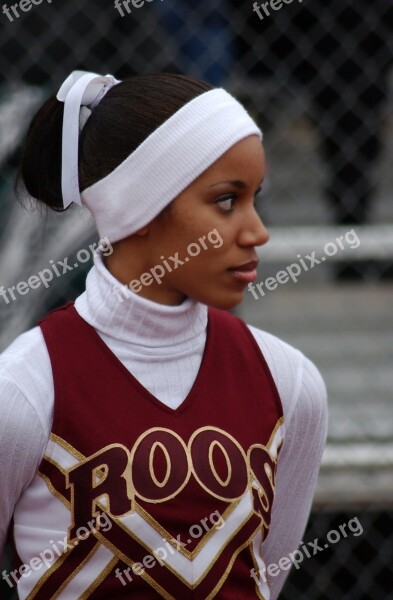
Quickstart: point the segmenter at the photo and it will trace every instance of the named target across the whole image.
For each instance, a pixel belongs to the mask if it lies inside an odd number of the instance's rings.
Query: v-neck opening
[[[99,335],[96,330],[81,317],[73,305],[72,307],[75,313],[82,323],[87,327],[96,338],[99,345],[112,363],[122,374],[129,385],[133,385],[137,387],[144,397],[148,399],[152,404],[160,409],[173,415],[181,414],[192,402],[197,392],[197,389],[200,385],[206,369],[206,364],[210,358],[212,339],[212,324],[211,313],[209,308],[207,314],[207,323],[205,344],[201,362],[196,376],[192,386],[186,397],[179,406],[175,409],[168,406],[152,394],[125,366]]]

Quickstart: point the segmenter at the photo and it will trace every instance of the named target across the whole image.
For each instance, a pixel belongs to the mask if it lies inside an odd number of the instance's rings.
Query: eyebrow
[[[239,189],[243,189],[248,186],[246,186],[245,182],[244,182],[240,180],[227,180],[229,181],[218,182],[220,183],[213,184],[210,186],[208,187],[214,187],[219,185],[228,184],[233,185],[233,186],[238,188]],[[264,180],[263,178],[260,184],[261,186]]]
[[[243,189],[246,186],[244,182],[239,180],[234,180],[230,181],[225,181],[214,184],[209,187],[214,187],[220,185],[226,184],[230,184],[239,189]]]

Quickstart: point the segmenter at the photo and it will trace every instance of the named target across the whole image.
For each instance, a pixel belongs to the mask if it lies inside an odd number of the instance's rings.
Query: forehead
[[[173,201],[175,206],[182,203],[182,199],[186,199],[189,207],[188,195],[191,190],[200,193],[206,192],[207,188],[214,190],[213,186],[227,182],[236,180],[242,183],[242,187],[247,186],[255,187],[259,186],[265,175],[265,159],[264,150],[260,138],[254,135],[240,141],[234,145],[178,195]]]
[[[263,177],[265,166],[265,159],[263,147],[261,141],[258,136],[253,135],[246,138],[235,144],[201,175],[201,179],[206,180],[215,179],[222,177],[234,180],[239,179],[244,180],[248,178]]]

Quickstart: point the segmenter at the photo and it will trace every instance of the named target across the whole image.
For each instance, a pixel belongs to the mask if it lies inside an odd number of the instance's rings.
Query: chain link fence
[[[264,279],[312,252],[325,253],[326,261],[285,284],[254,299],[249,293],[238,311],[245,320],[278,335],[303,350],[317,364],[326,380],[330,398],[329,437],[319,480],[316,499],[304,540],[325,539],[328,533],[357,515],[365,531],[357,537],[350,535],[304,561],[290,575],[282,595],[282,600],[393,599],[392,547],[393,499],[392,321],[391,306],[393,259],[392,151],[393,147],[393,5],[391,0],[271,0],[264,2],[153,0],[107,2],[103,0],[37,0],[3,4],[0,21],[0,281],[6,290],[68,255],[72,265],[78,251],[99,240],[92,219],[76,206],[64,215],[42,215],[21,209],[15,202],[12,187],[23,138],[31,116],[48,95],[56,90],[70,71],[78,68],[123,76],[158,71],[185,72],[229,89],[245,104],[263,129],[269,171],[259,210],[272,235],[268,246],[259,250]],[[76,269],[25,295],[0,297],[0,351],[51,309],[82,292],[85,276],[92,263],[90,259]],[[0,581],[0,598],[11,598],[13,591]],[[344,244],[349,230],[360,244]]]

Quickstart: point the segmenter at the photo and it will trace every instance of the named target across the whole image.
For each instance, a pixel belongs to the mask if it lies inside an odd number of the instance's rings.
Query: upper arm
[[[272,510],[271,530],[264,543],[261,550],[267,564],[278,564],[281,558],[287,557],[299,547],[308,521],[327,435],[327,399],[326,388],[320,373],[313,363],[304,357],[302,373],[302,383],[286,428],[286,436],[277,462],[276,489]],[[268,577],[272,600],[277,598],[290,571],[280,570],[275,577]]]
[[[35,411],[15,384],[0,376],[0,511],[0,555],[2,554],[8,529],[15,506],[24,489],[31,481],[42,458],[45,448],[45,437],[40,420]]]
[[[0,356],[0,556],[3,551],[8,528],[11,521],[15,506],[24,490],[32,480],[42,459],[49,437],[53,412],[53,380],[49,356],[40,329],[36,327],[18,337]]]
[[[267,567],[271,564],[275,564],[298,548],[306,527],[311,507],[324,448],[326,443],[328,415],[326,387],[319,371],[315,365],[299,351],[277,338],[253,328],[253,333],[265,357],[280,395],[284,414],[285,435],[283,444],[277,460],[276,487],[269,533],[261,548],[261,555]],[[289,571],[273,569],[275,576],[268,577],[272,600],[278,597],[288,575]]]

